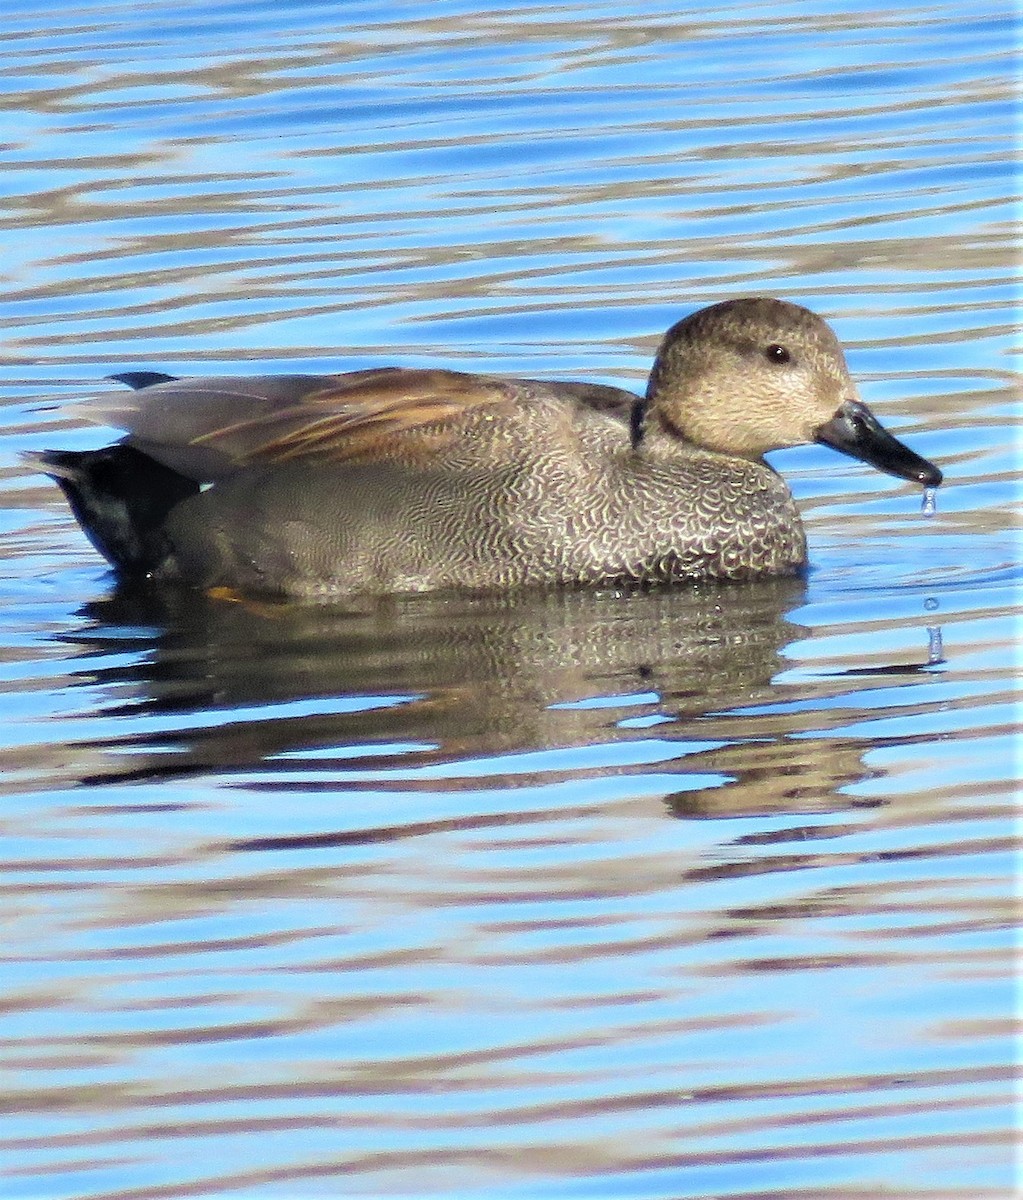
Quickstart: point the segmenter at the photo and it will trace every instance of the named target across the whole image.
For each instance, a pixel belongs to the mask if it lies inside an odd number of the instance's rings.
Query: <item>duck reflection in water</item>
[[[88,606],[91,628],[67,637],[81,647],[82,681],[128,700],[99,714],[127,717],[127,757],[108,743],[96,748],[90,781],[163,778],[245,769],[251,788],[345,792],[362,788],[394,788],[397,822],[418,790],[475,790],[481,773],[458,766],[505,755],[538,753],[536,765],[486,770],[487,787],[551,783],[568,776],[660,774],[671,810],[688,817],[845,808],[853,803],[843,786],[864,776],[861,741],[805,736],[808,719],[818,728],[823,715],[799,701],[860,685],[840,675],[779,693],[774,679],[789,665],[780,654],[808,633],[787,616],[805,600],[802,580],[778,579],[735,586],[708,584],[641,592],[557,591],[482,597],[412,597],[355,608],[224,604],[187,589],[134,587]],[[589,746],[622,747],[617,763],[587,766]],[[278,778],[281,753],[288,755],[288,783]],[[424,780],[422,768],[452,767]],[[165,714],[176,714],[175,732],[168,731]],[[156,732],[145,731],[151,716],[158,716]],[[652,738],[657,743],[648,756],[641,747]],[[373,773],[394,774],[389,785]]]

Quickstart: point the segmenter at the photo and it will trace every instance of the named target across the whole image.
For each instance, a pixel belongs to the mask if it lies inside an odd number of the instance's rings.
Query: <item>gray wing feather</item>
[[[100,397],[81,408],[90,421],[126,430],[128,443],[197,482],[209,482],[235,470],[266,438],[264,422],[295,411],[295,423],[309,418],[298,414],[303,398],[330,383],[330,377],[310,375],[193,377],[154,384],[133,392]],[[215,445],[202,442],[213,431],[233,431],[231,437],[221,437]]]

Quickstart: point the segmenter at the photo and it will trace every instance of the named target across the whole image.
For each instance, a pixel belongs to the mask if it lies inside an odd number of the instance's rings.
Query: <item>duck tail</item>
[[[179,502],[198,492],[200,485],[123,442],[97,450],[85,451],[45,451],[24,456],[60,486],[75,517],[94,546],[119,572],[135,576],[152,574],[166,557],[170,549],[163,526],[168,514]]]

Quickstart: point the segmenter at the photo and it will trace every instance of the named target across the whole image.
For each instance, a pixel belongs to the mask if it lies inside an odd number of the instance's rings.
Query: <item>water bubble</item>
[[[939,601],[933,597],[928,597],[924,602],[923,606],[925,610],[929,612],[936,611],[939,606]]]
[[[937,489],[933,486],[929,486],[924,488],[923,498],[921,512],[926,517],[933,516],[936,512],[936,499]]]

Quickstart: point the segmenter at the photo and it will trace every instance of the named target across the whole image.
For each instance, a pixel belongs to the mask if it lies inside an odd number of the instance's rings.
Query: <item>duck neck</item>
[[[630,429],[631,447],[634,452],[642,451],[655,456],[664,452],[665,446],[675,449],[682,446],[692,449],[697,448],[682,431],[664,419],[663,413],[657,406],[649,389],[646,395],[635,400],[630,412]]]
[[[630,415],[630,428],[631,446],[634,451],[640,448],[646,434],[646,430],[649,405],[649,397],[637,397],[632,407]]]

